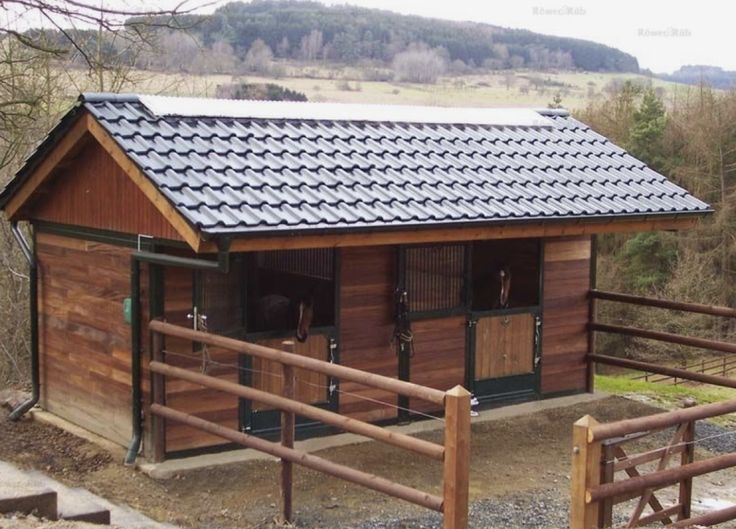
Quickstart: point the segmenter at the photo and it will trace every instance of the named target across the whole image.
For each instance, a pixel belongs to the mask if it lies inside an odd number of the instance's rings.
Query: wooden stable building
[[[461,383],[484,404],[543,398],[592,390],[585,359],[590,346],[588,293],[595,278],[595,234],[679,229],[690,227],[711,208],[561,110],[460,109],[211,100],[86,93],[54,129],[0,196],[0,203],[31,263],[34,391],[42,408],[145,456],[150,456],[150,391],[148,322],[153,318],[275,347],[299,334],[296,353],[445,390]],[[378,422],[411,419],[411,411],[436,412],[431,407],[353,384],[302,373],[297,382],[297,397],[348,416]],[[232,428],[268,436],[278,425],[278,413],[263,405],[178,381],[165,385],[166,405]],[[165,348],[168,362],[255,387],[277,392],[280,381],[266,361],[168,339]],[[165,451],[168,457],[224,447],[221,439],[179,424],[165,426]],[[34,239],[29,245],[16,223],[29,221]],[[315,425],[304,422],[297,426],[304,436],[316,433]]]

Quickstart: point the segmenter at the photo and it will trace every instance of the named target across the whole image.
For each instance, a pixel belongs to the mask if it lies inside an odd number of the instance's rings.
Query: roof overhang
[[[384,229],[368,231],[355,230],[296,232],[256,236],[240,234],[232,238],[230,250],[236,252],[335,247],[349,247],[400,244],[440,243],[495,239],[563,237],[609,233],[625,233],[689,229],[696,226],[704,214],[682,214],[678,215],[656,215],[627,218],[560,220],[556,221],[471,225],[417,226],[400,229]],[[200,244],[200,253],[217,253],[217,242],[213,239]]]

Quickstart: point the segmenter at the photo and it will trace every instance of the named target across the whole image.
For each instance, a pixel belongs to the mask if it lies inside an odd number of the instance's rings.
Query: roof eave
[[[617,214],[609,215],[605,214],[595,215],[573,216],[553,218],[535,217],[526,217],[518,219],[485,220],[452,222],[435,222],[409,223],[374,226],[352,226],[334,227],[278,229],[267,229],[263,230],[247,229],[237,231],[204,229],[200,227],[200,231],[206,241],[222,237],[227,237],[233,239],[242,239],[281,236],[282,237],[305,235],[368,233],[384,231],[406,231],[482,227],[489,227],[531,224],[558,224],[603,223],[643,221],[653,220],[680,219],[696,217],[705,217],[714,213],[714,209],[710,208],[705,210],[678,212],[654,212],[642,214],[626,215]]]

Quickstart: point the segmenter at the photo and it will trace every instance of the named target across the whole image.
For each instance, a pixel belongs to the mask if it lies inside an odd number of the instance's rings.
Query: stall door
[[[291,335],[271,338],[255,338],[248,340],[266,347],[283,350],[285,340],[294,341],[294,354],[331,362],[335,362],[334,353],[336,345],[331,328],[313,332],[305,342],[297,342]],[[301,402],[325,408],[334,408],[334,381],[328,376],[310,370],[294,369],[295,385],[295,398]],[[281,364],[252,356],[244,365],[248,377],[240,382],[256,389],[281,396],[283,384]],[[280,412],[272,407],[256,401],[244,401],[245,406],[243,421],[246,430],[261,433],[277,432],[280,428]],[[312,423],[297,416],[297,425],[303,428]]]
[[[473,369],[473,382],[475,394],[482,400],[519,397],[535,392],[537,383],[539,328],[541,321],[535,313],[528,313],[477,316],[470,320],[474,332],[472,361]]]

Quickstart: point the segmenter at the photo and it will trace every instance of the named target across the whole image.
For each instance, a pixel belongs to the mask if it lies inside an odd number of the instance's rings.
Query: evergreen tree
[[[667,122],[665,107],[651,87],[644,91],[639,107],[633,114],[633,120],[629,138],[628,148],[632,154],[643,161],[656,170],[661,171],[665,165],[665,159],[663,151],[663,138]]]

